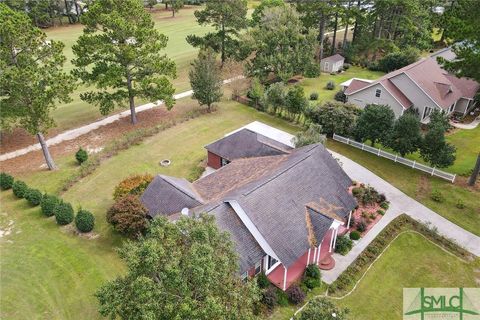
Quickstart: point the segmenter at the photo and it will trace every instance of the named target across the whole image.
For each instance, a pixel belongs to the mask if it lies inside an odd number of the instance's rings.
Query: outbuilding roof
[[[326,57],[321,60],[322,62],[326,61],[334,63],[342,61],[346,60],[345,59],[345,58],[339,54],[336,54],[328,57]]]

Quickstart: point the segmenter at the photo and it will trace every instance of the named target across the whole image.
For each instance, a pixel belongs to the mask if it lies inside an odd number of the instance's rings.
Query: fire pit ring
[[[171,163],[172,162],[168,159],[163,159],[165,160],[160,161],[160,165],[164,167],[166,167],[170,165]]]

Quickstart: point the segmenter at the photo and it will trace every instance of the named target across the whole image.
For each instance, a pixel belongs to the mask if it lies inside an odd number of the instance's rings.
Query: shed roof
[[[326,61],[334,63],[342,61],[346,60],[345,59],[345,58],[339,54],[335,54],[335,55],[330,56],[322,59],[322,62]]]

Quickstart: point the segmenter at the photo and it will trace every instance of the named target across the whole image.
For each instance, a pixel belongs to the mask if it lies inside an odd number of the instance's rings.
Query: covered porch
[[[328,231],[319,247],[309,249],[309,250],[292,265],[288,268],[285,268],[281,263],[268,273],[267,276],[271,283],[283,290],[285,290],[289,288],[291,284],[297,282],[303,275],[307,266],[314,263],[318,265],[321,270],[331,270],[335,265],[335,261],[332,256],[334,245],[335,247],[336,237],[338,233],[338,229],[333,229],[333,228]]]

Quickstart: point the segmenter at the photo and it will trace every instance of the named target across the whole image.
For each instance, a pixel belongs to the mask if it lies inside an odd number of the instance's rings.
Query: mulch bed
[[[86,149],[95,149],[102,148],[107,142],[116,138],[128,132],[142,128],[152,127],[179,117],[191,110],[198,108],[194,103],[187,107],[182,106],[169,111],[164,107],[158,107],[138,113],[137,114],[138,123],[134,127],[130,122],[130,117],[125,117],[117,121],[99,128],[72,140],[62,142],[49,148],[54,159],[58,158],[62,156],[75,153],[79,147]],[[42,151],[38,150],[15,158],[0,162],[0,170],[14,174],[47,170]],[[27,140],[22,134],[18,138],[14,135],[4,137],[6,142],[5,150],[11,147],[13,143],[16,147],[11,151],[21,148],[19,145]],[[3,140],[2,143],[2,153],[8,151],[4,151]],[[34,140],[25,146],[36,142],[35,138]]]

